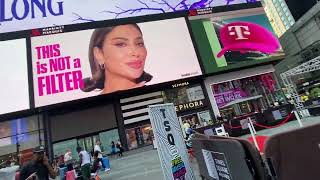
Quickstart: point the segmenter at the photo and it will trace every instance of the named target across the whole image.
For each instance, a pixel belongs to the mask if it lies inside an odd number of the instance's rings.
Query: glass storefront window
[[[102,151],[106,153],[107,154],[111,154],[112,152],[111,143],[113,140],[116,144],[119,139],[119,134],[118,129],[113,129],[115,130],[112,130],[100,133],[99,136],[100,140],[102,144]]]
[[[78,146],[82,148],[84,150],[88,151],[86,147],[85,139],[78,139]]]
[[[143,135],[143,139],[146,145],[147,144],[152,144],[153,142],[153,133],[152,129],[150,125],[145,125],[147,126],[142,126],[141,129]]]
[[[68,149],[70,149],[72,153],[72,158],[78,160],[79,158],[76,149],[78,146],[83,148],[85,150],[90,153],[92,151],[97,140],[100,140],[101,144],[100,148],[103,154],[111,154],[112,150],[111,149],[111,142],[113,141],[116,143],[119,139],[119,134],[117,129],[112,130],[99,133],[94,135],[81,138],[64,141],[56,143],[53,144],[54,154],[55,157],[59,157],[64,155]]]
[[[265,74],[226,82],[212,85],[212,90],[214,94],[216,102],[221,114],[224,118],[229,119],[233,117],[256,112],[261,112],[270,107],[278,104],[284,99],[277,95],[277,85],[272,73],[268,73],[270,74]]]
[[[126,131],[126,135],[127,139],[128,147],[130,150],[133,149],[138,148],[138,144],[136,134],[134,129],[127,129]]]
[[[208,125],[212,125],[213,123],[213,119],[211,117],[209,110],[205,111],[203,111],[198,113],[199,118],[201,123],[205,126]]]
[[[194,113],[192,113],[179,117],[181,121],[182,124],[185,124],[187,121],[194,129],[209,125],[213,125],[214,121],[211,117],[209,110],[204,110],[204,108],[208,109],[210,108],[206,108],[205,100],[205,96],[202,88],[201,85],[188,85],[190,86],[173,89],[166,90],[163,95],[165,104],[166,103],[173,103],[179,116],[181,111],[182,112],[190,111]],[[229,89],[229,87],[227,83],[222,89],[223,90]]]
[[[164,93],[164,102],[168,102],[176,104],[181,104],[189,102],[187,93],[186,92],[187,88],[183,87],[185,88],[175,89],[166,90]]]
[[[130,150],[133,149],[140,147],[146,146],[147,145],[151,145],[153,142],[153,133],[152,129],[151,124],[147,124],[147,125],[135,127],[136,128],[127,129],[126,131],[126,135],[127,139],[128,147]]]
[[[246,114],[250,113],[252,110],[251,109],[253,108],[250,108],[249,102],[245,102],[238,104],[240,105],[241,113]]]
[[[3,138],[11,136],[12,133],[11,130],[12,132],[11,128],[10,123],[9,121],[5,122],[1,122],[0,125],[0,138]],[[0,144],[0,146],[8,144],[6,143],[4,144]]]
[[[163,94],[164,100],[164,102],[168,103],[172,103],[176,105],[181,104],[188,103],[194,101],[205,99],[203,91],[200,85],[196,85],[198,86],[184,87],[177,89],[173,89],[165,90]]]
[[[42,119],[36,116],[30,116],[32,117],[23,118],[15,120],[0,122],[0,168],[2,168],[11,165],[21,165],[32,158],[32,149],[40,145],[44,145],[44,141],[45,139],[43,133]]]
[[[39,134],[39,131],[29,132],[31,133],[22,134],[15,137],[17,137],[16,141],[19,142],[20,148],[21,151],[25,150],[32,149],[35,147],[39,146],[40,144],[41,139],[44,139],[44,137],[40,137],[43,135],[43,130],[41,130]]]
[[[204,94],[202,90],[201,86],[195,86],[197,87],[193,87],[187,88],[186,92],[187,92],[189,102],[190,101],[195,101],[205,99]]]
[[[193,113],[195,114],[191,114],[184,116],[179,117],[181,118],[182,124],[188,123],[191,127],[191,128],[195,129],[201,127],[200,121],[198,116],[197,113]]]
[[[86,147],[85,150],[89,152],[91,152],[94,148],[94,143],[95,143],[92,138],[93,137],[86,137],[85,139],[84,137],[85,147]]]
[[[71,140],[65,141],[53,144],[53,148],[54,154],[55,157],[59,157],[64,156],[64,155],[68,149],[70,149],[72,154],[72,159],[79,160],[79,158],[78,154],[76,150],[77,146],[78,146],[76,138]]]
[[[184,134],[185,136],[185,132],[187,124],[189,124],[192,129],[195,129],[203,127],[209,125],[213,125],[214,123],[213,119],[211,117],[209,110],[207,110],[205,111],[198,112],[187,114],[189,115],[180,116],[179,118],[180,124]]]

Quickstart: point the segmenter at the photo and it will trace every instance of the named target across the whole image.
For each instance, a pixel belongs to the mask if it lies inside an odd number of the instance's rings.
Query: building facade
[[[283,0],[263,0],[262,2],[266,13],[272,26],[274,29],[278,37],[281,37],[295,22],[295,21],[285,1]]]
[[[284,72],[297,66],[320,55],[319,53],[320,27],[319,22],[320,22],[319,18],[320,12],[320,5],[318,3],[312,8],[293,25],[280,39],[283,48],[286,54],[285,60],[279,63],[276,67],[276,73],[279,75]],[[311,74],[307,73],[301,76],[300,78],[308,78],[315,77]]]
[[[298,20],[314,6],[318,1],[319,0],[309,0],[302,3],[300,0],[285,0],[286,3],[292,15],[296,21]]]
[[[19,124],[21,133],[14,132],[14,126],[9,124],[22,116],[21,111],[16,114],[11,114],[10,118],[0,117],[9,131],[0,136],[1,142],[0,156],[5,160],[11,157],[10,152],[20,156],[30,155],[31,149],[40,144],[47,146],[50,158],[62,156],[69,148],[77,159],[76,147],[80,146],[91,152],[96,141],[101,140],[104,154],[111,154],[111,142],[121,142],[125,148],[129,150],[153,144],[153,133],[148,114],[148,106],[153,104],[174,103],[180,125],[188,123],[199,132],[204,133],[214,134],[215,128],[225,123],[240,122],[245,115],[260,118],[265,111],[273,115],[263,120],[271,120],[259,123],[275,124],[281,121],[287,115],[281,106],[286,104],[278,93],[279,87],[273,75],[274,71],[273,65],[284,59],[284,54],[280,46],[274,53],[266,54],[258,46],[250,52],[247,48],[242,49],[237,42],[223,42],[220,33],[237,39],[235,32],[227,33],[233,30],[232,23],[240,25],[244,23],[249,26],[243,35],[252,35],[246,31],[255,32],[254,28],[263,28],[263,32],[273,37],[275,33],[259,1],[250,5],[246,4],[231,6],[227,6],[223,9],[208,9],[197,11],[198,15],[191,15],[195,11],[144,16],[75,25],[68,25],[22,32],[18,37],[12,37],[0,43],[16,43],[25,49],[25,53],[8,53],[29,56],[16,58],[19,63],[23,58],[26,62],[25,81],[29,83],[25,86],[27,108],[23,107],[17,110],[29,109],[31,115],[38,114],[39,118],[30,123],[24,131]],[[91,82],[95,75],[91,73],[96,68],[105,69],[103,65],[98,65],[94,68],[89,65],[87,52],[91,35],[99,28],[105,28],[115,24],[127,24],[134,22],[141,26],[145,41],[149,50],[144,75],[152,76],[152,81],[137,89],[120,89],[108,94],[103,93],[102,83]],[[19,146],[23,139],[14,140],[16,136],[24,133],[29,134],[35,131],[31,144],[21,149],[29,152],[20,151]],[[132,69],[140,69],[142,62],[137,62],[128,64]],[[90,82],[100,87],[84,88]],[[248,127],[243,127],[240,133],[248,133]],[[18,42],[12,42],[11,39],[23,38]],[[254,47],[253,37],[247,37]],[[69,63],[71,57],[73,61],[71,68]],[[14,94],[3,90],[3,94]],[[233,50],[232,45],[241,48]],[[12,88],[19,89],[14,86],[19,83],[13,83]],[[63,62],[55,66],[55,61]],[[269,39],[260,39],[265,43]],[[80,80],[84,81],[82,85],[78,84]],[[83,73],[81,79],[78,72]],[[3,148],[12,150],[2,151]],[[10,48],[3,51],[10,52]],[[61,53],[66,57],[59,57]],[[28,43],[29,48],[25,47]]]

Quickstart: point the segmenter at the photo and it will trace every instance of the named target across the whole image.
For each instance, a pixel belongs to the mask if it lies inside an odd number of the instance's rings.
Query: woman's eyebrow
[[[129,39],[124,37],[115,37],[110,40],[120,40],[129,41]],[[143,38],[144,37],[140,36],[136,38],[134,39],[136,40],[142,40]]]
[[[129,39],[128,38],[120,37],[116,37],[111,39],[112,40],[121,40],[128,41]]]
[[[139,40],[144,38],[141,36],[140,36],[135,39],[139,39]]]

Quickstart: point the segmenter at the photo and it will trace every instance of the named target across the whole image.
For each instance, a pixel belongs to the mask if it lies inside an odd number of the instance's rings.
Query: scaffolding
[[[298,66],[285,72],[280,74],[282,80],[289,94],[293,99],[293,103],[296,109],[300,116],[304,117],[304,113],[305,108],[300,98],[296,88],[295,83],[293,83],[292,78],[294,78],[294,76],[315,71],[320,70],[320,56],[317,57]]]

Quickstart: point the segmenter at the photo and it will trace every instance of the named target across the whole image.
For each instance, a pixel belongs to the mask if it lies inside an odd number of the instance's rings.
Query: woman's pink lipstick
[[[143,62],[140,60],[136,60],[138,61],[131,61],[127,63],[126,64],[130,67],[134,69],[139,69],[143,66]]]

